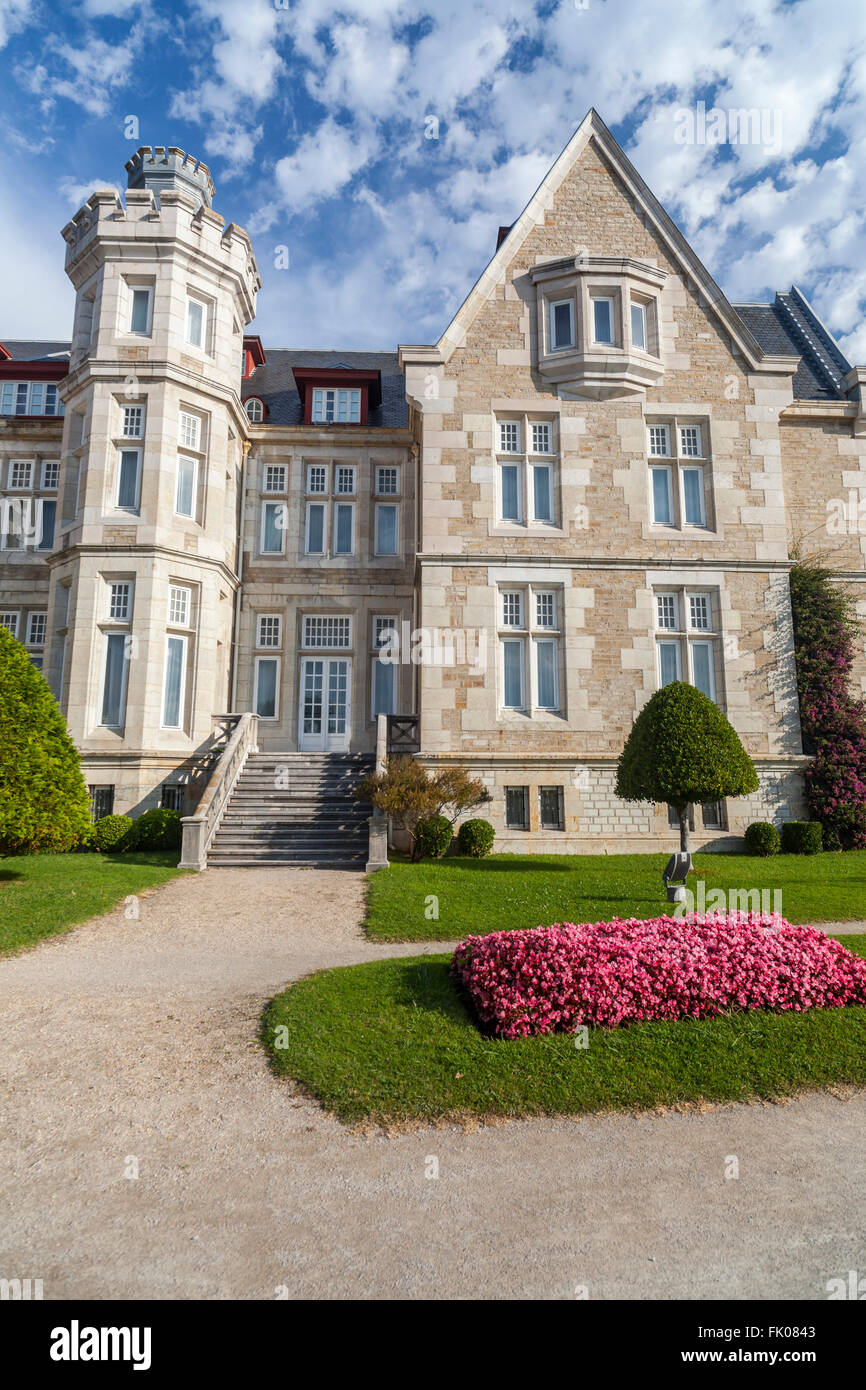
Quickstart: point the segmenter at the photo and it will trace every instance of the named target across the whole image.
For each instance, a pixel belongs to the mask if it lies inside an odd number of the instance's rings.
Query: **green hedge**
[[[820,822],[814,821],[790,821],[782,824],[781,831],[781,845],[783,853],[802,854],[814,854],[822,851],[822,826]]]
[[[457,839],[458,843],[458,853],[477,858],[486,857],[490,852],[494,843],[495,833],[493,825],[482,817],[464,821],[459,828]]]
[[[454,834],[452,824],[445,816],[437,815],[418,822],[415,835],[415,845],[420,857],[442,858],[449,847]]]

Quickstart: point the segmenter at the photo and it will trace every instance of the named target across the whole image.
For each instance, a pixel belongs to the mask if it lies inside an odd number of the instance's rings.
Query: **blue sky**
[[[59,230],[95,186],[125,185],[124,163],[139,144],[176,144],[206,160],[217,184],[216,209],[252,232],[264,284],[255,328],[270,346],[372,348],[435,341],[495,248],[497,226],[512,222],[591,104],[600,113],[731,299],[763,299],[795,282],[805,290],[854,363],[866,362],[866,7],[861,0],[690,0],[479,0],[340,0],[76,0],[0,0],[0,258],[0,336],[68,337],[72,315]],[[750,141],[730,143],[726,114],[699,143],[698,102],[711,110],[758,109],[763,123]],[[275,267],[280,246],[289,248],[289,268]]]

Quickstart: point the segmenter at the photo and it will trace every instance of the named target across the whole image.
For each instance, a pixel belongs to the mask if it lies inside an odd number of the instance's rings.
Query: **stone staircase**
[[[354,801],[353,788],[374,766],[373,756],[344,754],[250,753],[208,851],[208,867],[294,866],[363,869],[368,857],[368,821],[373,807]]]

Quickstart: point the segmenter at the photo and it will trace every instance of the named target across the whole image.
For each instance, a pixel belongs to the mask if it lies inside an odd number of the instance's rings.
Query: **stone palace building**
[[[376,751],[377,714],[392,715],[393,744],[414,748],[427,766],[463,764],[488,784],[498,849],[583,852],[665,848],[678,842],[666,806],[621,803],[613,793],[616,761],[638,710],[663,682],[692,681],[723,707],[758,768],[761,789],[749,799],[693,808],[698,844],[732,848],[748,821],[802,816],[804,759],[798,717],[788,581],[793,546],[824,550],[855,580],[865,580],[863,527],[827,521],[855,509],[866,483],[866,368],[853,368],[795,287],[765,304],[730,304],[594,111],[590,112],[515,223],[500,229],[494,256],[437,343],[366,352],[272,348],[248,333],[261,283],[249,235],[213,210],[214,185],[207,167],[176,148],[142,148],[129,160],[127,197],[98,189],[63,230],[67,271],[77,294],[70,342],[0,341],[0,617],[43,670],[79,747],[96,814],[169,805],[194,813],[239,714],[258,716],[222,781],[228,810],[247,751],[258,749],[278,786],[280,767],[360,766]]]

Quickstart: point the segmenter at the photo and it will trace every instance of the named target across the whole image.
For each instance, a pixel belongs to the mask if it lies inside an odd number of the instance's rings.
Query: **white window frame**
[[[573,297],[568,297],[549,301],[548,335],[550,352],[556,352],[574,350],[576,344],[575,323],[575,306]],[[569,312],[570,341],[566,343],[561,343],[557,340],[555,323],[556,315],[556,309],[567,305]]]
[[[347,501],[335,495],[332,505],[332,549],[331,554],[333,558],[345,558],[354,556],[356,547],[356,510],[354,501]],[[348,550],[342,549],[338,550],[338,536],[339,514],[342,509],[348,509],[350,513],[350,546]]]
[[[398,502],[376,502],[374,512],[374,555],[394,558],[399,557],[401,544],[400,509]],[[380,535],[380,518],[382,511],[388,508],[393,509],[395,517],[394,534],[394,551],[385,551],[381,550]]]
[[[327,497],[328,493],[328,464],[318,463],[307,464],[306,477],[306,494],[311,497]],[[320,471],[322,475],[322,487],[317,487],[313,486],[314,479],[313,474],[314,470]]]
[[[661,689],[663,677],[661,658],[661,646],[668,645],[675,647],[677,672],[675,679],[696,686],[694,652],[696,646],[708,648],[710,686],[713,693],[708,697],[719,705],[719,675],[722,658],[722,634],[716,625],[719,614],[719,596],[717,591],[686,586],[653,590],[654,616],[654,633],[658,650],[656,664],[658,684]],[[658,600],[663,598],[673,599],[675,607],[675,627],[661,626]],[[692,598],[699,598],[705,602],[709,624],[706,628],[692,626]]]
[[[517,713],[527,713],[526,664],[526,637],[518,635],[513,635],[509,632],[500,639],[500,671],[501,709]],[[521,657],[519,666],[520,678],[520,704],[505,704],[506,688],[505,653],[507,644],[515,644],[519,646]]]
[[[315,500],[307,500],[305,508],[304,553],[308,556],[325,556],[327,552],[328,530],[328,506],[327,499],[314,494]],[[315,551],[310,550],[310,524],[311,512],[313,508],[322,508],[322,549]]]
[[[244,399],[243,406],[248,419],[250,423],[255,425],[263,423],[264,415],[264,406],[260,397],[252,396]]]
[[[164,650],[164,669],[161,700],[161,720],[160,727],[166,729],[183,730],[185,726],[185,712],[188,659],[188,637],[181,633],[170,632],[166,634]],[[178,724],[165,723],[167,687],[169,644],[173,641],[179,641],[182,645],[182,653],[178,708]]]
[[[127,643],[128,635],[122,632],[107,630],[103,634],[103,651],[101,667],[101,679],[99,687],[99,714],[98,727],[117,730],[124,728],[125,720],[129,669],[130,663]],[[110,639],[119,637],[124,642],[123,659],[121,670],[121,686],[118,704],[119,719],[115,722],[104,720],[105,688],[108,671],[108,656],[110,645]]]
[[[285,493],[287,489],[287,466],[283,464],[265,464],[262,492],[267,495],[280,495]],[[278,485],[271,485],[273,479],[269,476],[273,474],[278,476]]]
[[[611,347],[617,346],[616,299],[614,295],[590,292],[591,341],[594,346]],[[609,307],[610,337],[606,339],[598,338],[596,332],[596,304],[606,303]]]
[[[301,650],[311,652],[327,651],[353,652],[353,620],[352,615],[327,613],[303,613],[301,621]],[[345,634],[346,640],[342,642],[323,643],[309,642],[308,626],[310,622],[315,623],[321,622],[327,630],[327,624],[346,624],[339,630]]]
[[[334,494],[336,498],[352,497],[356,495],[357,470],[355,465],[345,464],[335,464],[335,480]],[[347,489],[341,486],[345,474],[349,476],[351,486]]]
[[[279,722],[281,715],[280,706],[282,661],[279,656],[270,652],[258,654],[254,657],[253,707],[258,719],[267,722]],[[259,676],[261,665],[266,662],[275,664],[276,670],[274,696],[274,715],[266,715],[258,713],[259,693]]]
[[[397,677],[398,665],[392,661],[383,661],[380,655],[376,654],[371,656],[370,667],[370,718],[375,719],[378,713],[396,713],[398,693]],[[375,698],[377,669],[381,667],[390,672],[392,685],[392,704],[394,708],[388,711],[377,711]]]
[[[41,489],[47,491],[59,491],[59,484],[60,460],[43,460],[41,471]],[[54,482],[48,482],[49,473],[48,470],[54,470]]]
[[[343,424],[360,424],[361,408],[361,390],[357,387],[314,387],[311,411],[311,422],[318,425]],[[341,393],[345,393],[345,419],[340,419]],[[333,417],[328,419],[328,395],[333,396]]]
[[[206,354],[208,350],[209,320],[209,302],[198,294],[187,291],[185,306],[185,345]],[[197,342],[190,335],[190,311],[193,304],[201,309],[201,342]]]
[[[264,501],[262,505],[261,513],[259,545],[261,556],[275,556],[285,554],[288,511],[286,503]],[[282,513],[283,519],[282,525],[277,525],[280,542],[279,549],[265,549],[266,525],[267,513],[270,508],[277,509],[277,514]]]
[[[130,283],[128,287],[129,291],[129,310],[127,320],[127,331],[131,336],[146,338],[152,337],[154,286]],[[132,325],[135,305],[135,296],[138,292],[147,295],[146,329],[134,329]]]
[[[167,626],[171,628],[178,628],[184,630],[191,628],[192,598],[192,590],[190,585],[170,582],[168,591],[167,614]],[[173,614],[174,594],[185,594],[182,620]]]
[[[145,421],[145,406],[141,404],[121,404],[121,428],[119,437],[123,440],[140,440],[144,439]],[[138,424],[138,429],[132,432],[127,428],[131,416],[134,423]]]
[[[9,459],[8,480],[7,486],[9,491],[28,491],[32,489],[33,483],[34,460],[20,459]],[[16,470],[26,470],[24,475],[25,481],[15,482]]]
[[[44,649],[47,638],[47,610],[28,610],[27,617],[25,646],[38,650]],[[33,632],[35,624],[41,633],[41,641],[34,637]]]
[[[282,651],[282,633],[283,627],[281,614],[268,612],[256,614],[256,629],[255,642],[256,650],[267,651]],[[263,641],[263,622],[276,623],[276,641]]]
[[[107,579],[106,584],[106,595],[107,599],[106,622],[128,624],[132,621],[134,586],[134,580],[119,580]],[[113,591],[117,589],[126,589],[126,611],[124,617],[111,613],[114,605],[114,596]]]
[[[557,486],[559,461],[555,419],[548,417],[539,419],[529,413],[518,417],[511,416],[496,417],[494,433],[496,473],[496,525],[559,529],[557,502],[558,498]],[[507,467],[515,469],[517,484],[517,517],[505,517],[504,512],[504,472]],[[536,509],[535,468],[547,469],[549,517],[539,516]],[[503,449],[502,425],[517,426],[518,449]],[[546,428],[549,448],[535,450],[533,430],[540,426]]]
[[[376,476],[375,495],[381,497],[399,497],[401,493],[401,470],[399,465],[376,465]],[[395,474],[395,487],[391,489],[382,489],[382,477],[384,473]]]
[[[632,297],[629,304],[629,329],[632,348],[639,350],[649,352],[649,316],[647,303]],[[642,343],[636,342],[634,335],[634,316],[637,311],[639,317],[643,339]]]
[[[130,513],[139,513],[141,504],[142,474],[142,465],[143,451],[141,446],[130,448],[120,445],[117,449],[117,474],[114,497],[114,503],[115,509]],[[123,461],[121,456],[126,453],[136,454],[135,499],[134,504],[121,504],[120,499],[120,493]]]
[[[708,491],[710,460],[707,452],[708,427],[703,423],[675,418],[668,421],[656,421],[650,418],[647,422],[647,451],[650,524],[671,531],[691,534],[712,529],[709,514]],[[668,503],[672,518],[670,522],[656,520],[652,472],[663,468],[668,470]],[[687,520],[686,491],[686,474],[693,471],[698,477],[699,520]],[[683,449],[683,432],[687,430],[696,432],[699,454],[684,454]],[[665,454],[653,452],[653,432],[664,431]]]
[[[17,639],[20,614],[20,610],[2,610],[0,613],[0,626],[4,627]]]
[[[176,478],[174,508],[174,514],[187,519],[194,520],[197,514],[197,502],[199,467],[199,460],[191,454],[178,453],[176,464]],[[190,491],[190,511],[181,511],[180,504],[181,464],[192,464],[192,485]]]

